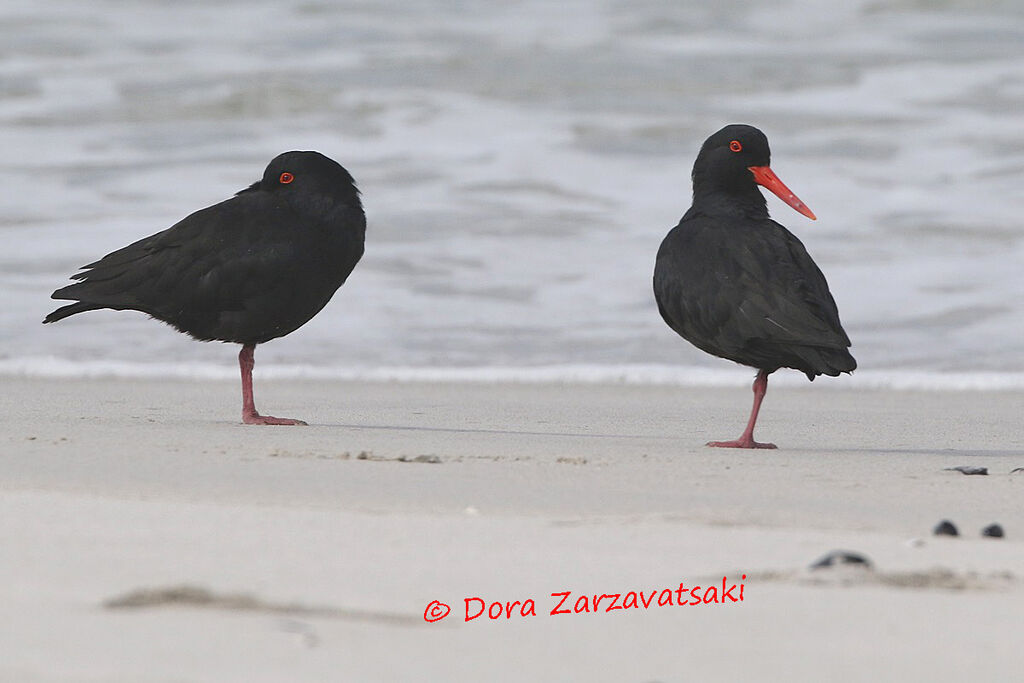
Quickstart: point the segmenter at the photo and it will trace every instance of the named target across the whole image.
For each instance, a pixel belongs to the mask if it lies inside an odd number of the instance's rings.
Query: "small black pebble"
[[[933,530],[934,535],[941,535],[958,536],[959,534],[957,529],[953,523],[948,520],[943,520]]]
[[[944,468],[949,471],[958,471],[966,475],[988,475],[988,471],[987,467],[969,466],[959,466],[955,467]]]
[[[1004,532],[1002,527],[996,522],[985,527],[981,532],[982,536],[987,537],[1000,538],[1004,537]]]
[[[867,569],[872,568],[872,563],[866,556],[854,552],[837,550],[829,553],[810,565],[810,569],[818,569],[840,565],[860,565]]]

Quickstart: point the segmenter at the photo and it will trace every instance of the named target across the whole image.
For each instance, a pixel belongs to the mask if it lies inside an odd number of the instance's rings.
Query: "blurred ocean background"
[[[457,2],[453,0],[314,1],[0,0],[0,374],[235,376],[237,346],[198,343],[135,312],[93,312],[44,328],[41,318],[58,305],[48,295],[80,266],[227,197],[258,179],[270,158],[288,149],[317,149],[345,165],[360,184],[369,221],[366,256],[326,309],[298,332],[257,349],[257,376],[609,380],[746,384],[753,372],[703,354],[676,336],[659,318],[650,288],[659,242],[689,206],[691,165],[704,138],[728,122],[750,123],[767,132],[775,171],[819,216],[812,223],[770,196],[769,211],[803,240],[829,280],[861,369],[853,377],[823,384],[943,387],[1024,387],[1024,4],[1018,0],[851,0],[847,2],[655,0]]]

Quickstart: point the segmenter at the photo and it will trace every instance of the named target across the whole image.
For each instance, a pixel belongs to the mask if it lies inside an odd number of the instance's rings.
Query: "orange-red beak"
[[[812,220],[816,220],[816,216],[778,177],[769,166],[752,166],[748,169],[752,172],[756,183],[766,188],[795,210]]]

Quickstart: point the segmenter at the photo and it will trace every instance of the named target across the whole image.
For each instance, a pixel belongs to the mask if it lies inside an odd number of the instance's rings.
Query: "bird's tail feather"
[[[43,321],[44,324],[56,322],[72,315],[91,310],[97,310],[105,307],[97,304],[79,301],[59,308],[47,315]]]
[[[819,347],[803,347],[797,351],[797,355],[803,362],[796,367],[804,372],[812,382],[816,375],[822,374],[834,377],[842,373],[849,373],[856,369],[857,365],[856,361],[847,349],[827,349]]]

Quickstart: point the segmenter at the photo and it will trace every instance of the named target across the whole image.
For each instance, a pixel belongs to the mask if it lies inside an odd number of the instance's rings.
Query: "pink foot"
[[[738,439],[730,441],[713,441],[705,444],[710,447],[758,449],[777,449],[776,445],[771,443],[762,443],[754,440],[753,434],[761,404],[767,389],[767,381],[770,371],[760,369],[753,384],[754,401],[746,429]]]
[[[708,442],[706,445],[710,447],[733,448],[764,449],[777,449],[776,445],[772,443],[755,442],[752,438],[746,439],[741,438],[733,441],[716,441]]]
[[[286,418],[279,418],[271,416],[266,416],[255,413],[249,414],[243,414],[243,423],[247,424],[262,425],[301,425],[305,426],[309,424],[301,420]]]
[[[244,424],[267,425],[308,425],[303,421],[294,419],[260,415],[255,407],[254,402],[252,383],[252,372],[254,365],[254,345],[243,345],[242,349],[239,354],[239,362],[241,374],[241,383],[243,403],[242,414],[242,420]]]

